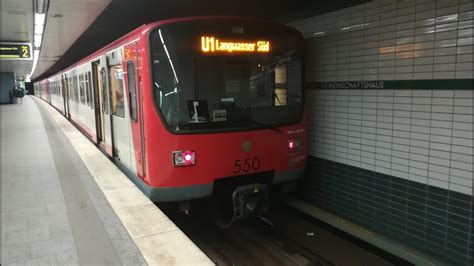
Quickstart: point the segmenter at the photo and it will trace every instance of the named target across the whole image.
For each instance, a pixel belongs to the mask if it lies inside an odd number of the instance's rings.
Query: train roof
[[[132,42],[137,39],[141,36],[148,33],[152,29],[158,26],[169,24],[198,20],[211,19],[236,19],[254,21],[262,22],[279,25],[284,25],[277,22],[272,21],[263,19],[247,17],[231,16],[219,16],[215,15],[213,16],[198,16],[175,18],[163,20],[142,25],[130,32],[105,46],[91,54],[85,57],[68,67],[48,77],[41,80],[47,80],[61,73],[67,72],[77,67],[93,60],[108,52],[116,49],[121,46],[125,45]],[[294,30],[298,32],[295,28]]]

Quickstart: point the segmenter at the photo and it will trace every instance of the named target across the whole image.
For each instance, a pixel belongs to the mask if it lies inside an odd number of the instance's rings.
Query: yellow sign
[[[223,52],[233,53],[237,52],[250,53],[254,52],[261,53],[268,53],[270,50],[270,41],[259,40],[251,42],[247,41],[221,41],[215,37],[209,36],[201,36],[201,50],[206,53]]]
[[[4,59],[23,60],[31,60],[30,45],[26,43],[0,43],[0,59]]]

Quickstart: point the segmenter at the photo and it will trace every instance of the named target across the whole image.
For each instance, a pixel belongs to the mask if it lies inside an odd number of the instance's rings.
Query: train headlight
[[[301,151],[302,147],[301,142],[301,140],[297,138],[295,139],[289,139],[288,142],[288,151],[291,152],[296,152]]]
[[[173,154],[173,164],[176,166],[187,166],[194,165],[195,163],[195,152],[193,151],[174,151]]]

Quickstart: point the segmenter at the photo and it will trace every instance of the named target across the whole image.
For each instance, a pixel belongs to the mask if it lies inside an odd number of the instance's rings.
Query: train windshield
[[[300,122],[303,113],[302,82],[302,39],[300,34],[287,27],[269,23],[241,20],[227,20],[200,20],[167,25],[154,29],[150,35],[151,58],[153,81],[153,95],[157,109],[170,130],[175,133],[198,132],[219,132],[237,130],[249,130],[265,128],[275,128]]]

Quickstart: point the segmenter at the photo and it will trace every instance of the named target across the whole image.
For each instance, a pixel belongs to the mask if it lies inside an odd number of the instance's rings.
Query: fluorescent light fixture
[[[37,35],[41,35],[43,34],[44,26],[44,25],[35,24],[34,29],[34,34]]]
[[[319,32],[316,32],[312,34],[315,36],[323,36],[327,33],[323,31]]]
[[[40,35],[36,35],[35,33],[34,38],[34,44],[35,48],[38,48],[38,50],[41,45],[42,41],[42,37],[41,33]]]
[[[47,9],[49,5],[49,0],[36,0],[35,3],[35,11],[38,13],[46,13]]]
[[[31,76],[32,76],[35,70],[39,59],[39,55],[40,51],[39,49],[35,49],[33,53],[33,62],[31,71],[27,77],[26,79],[29,80],[31,80]]]
[[[35,13],[34,22],[35,25],[44,25],[45,23],[45,21],[46,13],[41,13],[43,14],[37,13]]]

